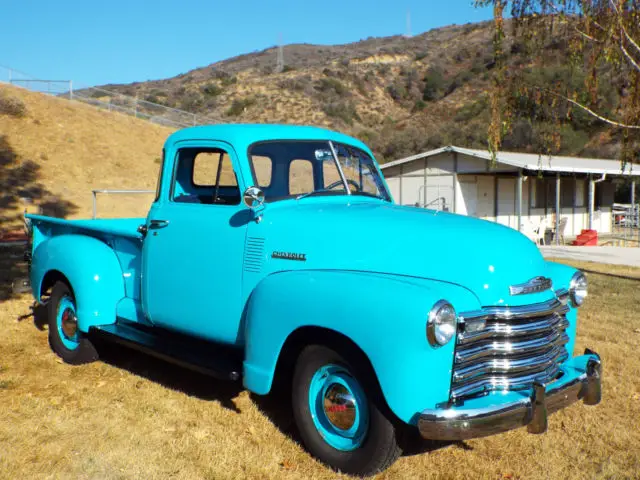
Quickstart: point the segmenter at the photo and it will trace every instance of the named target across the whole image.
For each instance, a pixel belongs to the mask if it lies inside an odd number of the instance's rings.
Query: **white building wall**
[[[594,229],[598,231],[598,233],[611,233],[612,209],[608,207],[602,207],[594,212]]]
[[[477,216],[478,191],[477,188],[477,176],[473,175],[458,175],[457,178],[458,182],[456,186],[456,196],[455,200],[456,206],[455,213],[472,216]]]
[[[478,196],[477,217],[485,219],[495,221],[495,176],[477,176],[478,188]]]
[[[577,207],[573,216],[574,221],[571,230],[568,227],[565,232],[565,236],[576,236],[580,234],[582,229],[588,229],[588,213],[586,207],[579,208]]]
[[[494,203],[495,195],[495,180],[493,176],[487,175],[473,175],[457,174],[458,182],[456,189],[456,213],[473,216],[489,220],[495,220],[495,207]]]
[[[396,203],[400,203],[400,179],[397,175],[396,177],[385,177],[388,186],[391,194],[393,198]]]
[[[401,166],[392,167],[384,170],[385,177],[396,203],[404,205],[427,204],[429,208],[442,208],[444,198],[444,206],[451,211],[461,214],[474,216],[507,225],[517,230],[516,188],[517,177],[502,175],[507,172],[514,172],[518,170],[505,164],[490,168],[485,160],[461,154],[455,155],[451,152],[445,152],[436,156],[418,160]],[[561,216],[569,218],[564,233],[566,238],[574,237],[588,227],[588,208],[586,197],[588,189],[588,180],[579,178],[575,182],[576,189],[573,207],[562,207]],[[522,217],[523,223],[529,222],[533,225],[538,225],[542,217],[546,217],[548,228],[555,228],[553,207],[546,208],[533,208],[536,193],[534,187],[535,176],[523,178],[522,207]],[[594,229],[601,233],[611,233],[611,206],[603,206],[594,213]],[[498,204],[498,217],[496,217],[496,199]]]
[[[454,172],[454,155],[450,152],[445,152],[428,158],[427,163],[427,174],[432,175],[449,174]]]
[[[421,189],[424,184],[424,175],[403,175],[402,180],[402,205],[414,205],[420,202]]]
[[[444,209],[453,212],[454,210],[454,175],[452,174],[446,175],[428,176],[426,186],[426,204],[428,208],[439,209]]]
[[[501,224],[513,228],[517,229],[516,198],[516,178],[504,178],[497,177],[497,217],[496,221]]]
[[[477,173],[486,172],[488,164],[485,160],[465,155],[457,155],[457,169],[458,173]]]

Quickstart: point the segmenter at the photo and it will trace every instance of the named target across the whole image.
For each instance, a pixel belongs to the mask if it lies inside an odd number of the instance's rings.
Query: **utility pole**
[[[279,34],[279,40],[278,45],[277,58],[276,73],[281,73],[284,69],[284,58],[282,40],[282,34]]]
[[[411,23],[410,10],[407,10],[406,23],[406,32],[404,36],[407,38],[411,38],[412,37],[411,28]]]

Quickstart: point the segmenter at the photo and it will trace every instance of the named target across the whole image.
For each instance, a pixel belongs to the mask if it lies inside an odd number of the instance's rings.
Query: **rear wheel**
[[[78,328],[75,298],[68,285],[58,280],[53,287],[48,305],[49,342],[53,351],[67,363],[74,364],[88,363],[98,359],[98,355],[94,346]]]
[[[397,442],[395,427],[383,412],[384,408],[378,391],[373,385],[370,372],[363,368],[357,369],[355,364],[337,352],[324,346],[313,345],[305,348],[299,355],[293,378],[292,403],[294,417],[303,441],[309,452],[334,469],[357,475],[371,475],[387,468],[397,459],[401,452]]]

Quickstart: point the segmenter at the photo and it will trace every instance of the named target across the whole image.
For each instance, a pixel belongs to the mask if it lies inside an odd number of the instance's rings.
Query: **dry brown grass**
[[[10,146],[22,161],[30,160],[40,165],[38,182],[51,192],[78,207],[72,217],[87,218],[91,216],[91,189],[155,189],[163,143],[172,130],[134,117],[99,110],[91,106],[24,90],[0,83],[0,96],[26,105],[26,114],[18,117],[0,114],[0,135],[5,136]],[[144,216],[153,195],[99,199],[99,211],[108,216]]]
[[[17,320],[29,312],[30,298],[26,295],[3,302],[0,308],[0,426],[0,478],[71,478],[104,479],[333,478],[340,477],[311,458],[296,441],[288,410],[278,399],[254,397],[229,384],[220,383],[118,347],[101,348],[102,360],[91,365],[74,367],[61,363],[48,347],[46,331],[36,328],[33,317]],[[604,363],[604,402],[595,408],[577,404],[551,417],[549,431],[543,436],[528,435],[523,429],[484,439],[442,446],[427,453],[433,446],[426,443],[415,449],[421,454],[404,456],[380,478],[450,478],[529,479],[640,478],[640,358],[637,353],[640,340],[640,323],[636,311],[640,298],[640,269],[584,264],[586,270],[603,272],[588,274],[591,285],[589,300],[581,312],[576,351],[590,347],[601,353]],[[2,249],[0,272],[10,272],[13,264]]]

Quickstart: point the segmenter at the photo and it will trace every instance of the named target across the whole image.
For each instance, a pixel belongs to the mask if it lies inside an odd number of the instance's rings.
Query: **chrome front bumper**
[[[588,405],[597,405],[601,399],[601,380],[602,372],[600,356],[586,349],[584,357],[579,357],[574,360],[584,359],[584,370],[569,381],[558,381],[558,386],[535,384],[530,396],[523,396],[520,400],[480,407],[455,406],[443,409],[426,410],[421,413],[418,422],[418,427],[422,437],[434,440],[461,440],[486,436],[503,432],[527,425],[529,433],[544,433],[547,428],[547,416],[579,400]]]

